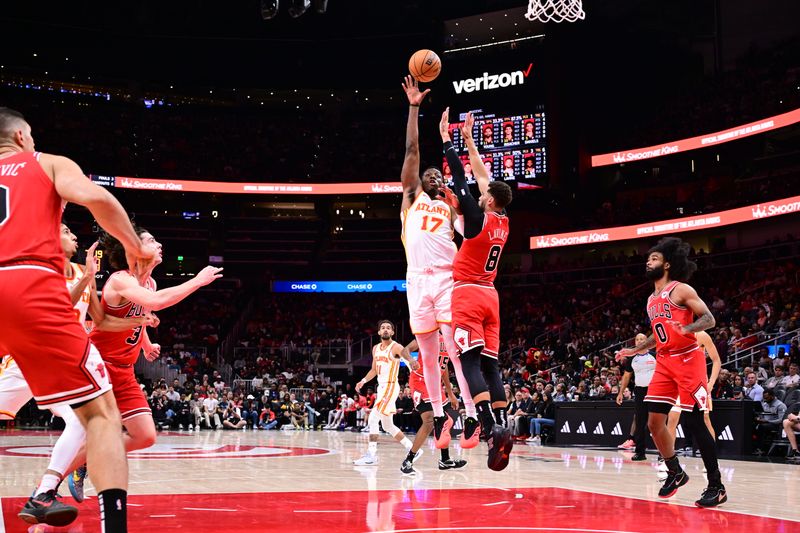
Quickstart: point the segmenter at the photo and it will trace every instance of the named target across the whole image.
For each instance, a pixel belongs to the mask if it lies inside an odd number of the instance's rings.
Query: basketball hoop
[[[525,16],[528,20],[532,21],[537,20],[543,23],[552,22],[572,22],[585,19],[585,13],[582,7],[582,0],[529,0],[528,10]]]

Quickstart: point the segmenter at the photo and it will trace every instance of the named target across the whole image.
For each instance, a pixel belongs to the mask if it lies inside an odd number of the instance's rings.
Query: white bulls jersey
[[[86,322],[86,318],[89,306],[91,294],[91,284],[88,284],[81,294],[80,298],[74,307],[76,315],[76,319],[84,326]],[[73,262],[70,262],[72,269],[73,277],[65,279],[68,291],[70,291],[79,283],[81,278],[83,275],[83,267]]]
[[[432,200],[428,194],[422,190],[409,208],[401,213],[402,229],[402,240],[406,251],[407,261],[409,271],[428,268],[440,268],[451,269],[458,249],[453,241],[453,229],[450,206],[440,199]]]
[[[392,341],[387,348],[383,349],[381,344],[377,344],[374,349],[374,357],[377,374],[377,378],[379,386],[383,386],[392,383],[396,384],[399,372],[400,362],[400,358],[392,354],[392,349],[396,341]]]

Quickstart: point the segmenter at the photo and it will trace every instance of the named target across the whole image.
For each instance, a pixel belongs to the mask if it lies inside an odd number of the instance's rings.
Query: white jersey
[[[432,268],[452,270],[452,265],[458,249],[453,241],[454,232],[451,217],[451,209],[449,205],[440,199],[433,200],[422,190],[410,207],[401,213],[402,229],[401,237],[406,251],[408,270],[411,271]]]
[[[382,344],[377,344],[374,348],[373,355],[377,372],[377,378],[379,386],[384,386],[388,384],[396,384],[399,372],[400,358],[391,353],[396,341],[392,341],[385,350],[382,348]]]
[[[81,325],[85,325],[91,294],[91,286],[89,283],[82,293],[80,298],[74,307],[76,314],[76,318]],[[83,273],[82,267],[76,263],[70,262],[72,269],[73,277],[65,279],[68,291],[70,291],[79,283]]]

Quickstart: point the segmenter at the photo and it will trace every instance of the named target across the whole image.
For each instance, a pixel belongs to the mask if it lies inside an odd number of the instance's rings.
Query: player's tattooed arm
[[[694,333],[707,330],[714,327],[716,323],[715,318],[705,303],[693,288],[685,283],[681,283],[675,287],[672,293],[672,297],[676,304],[689,308],[697,318],[693,323],[680,328],[683,333]]]

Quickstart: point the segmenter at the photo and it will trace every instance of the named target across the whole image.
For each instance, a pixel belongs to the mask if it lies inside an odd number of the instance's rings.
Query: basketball
[[[434,51],[423,49],[414,53],[409,60],[409,71],[412,76],[420,82],[431,82],[438,76],[441,70],[441,62],[439,57]]]

